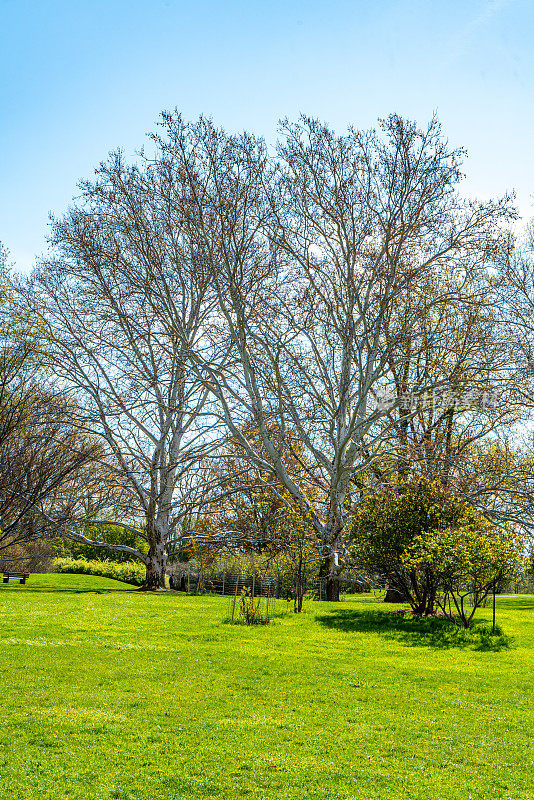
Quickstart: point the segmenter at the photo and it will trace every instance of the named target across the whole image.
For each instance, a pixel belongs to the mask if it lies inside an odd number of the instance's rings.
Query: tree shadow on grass
[[[377,633],[385,638],[400,641],[409,646],[424,646],[436,649],[468,648],[480,651],[498,651],[509,648],[511,644],[511,638],[505,635],[497,625],[494,635],[485,622],[475,623],[470,631],[460,628],[448,619],[436,617],[431,618],[413,617],[410,613],[404,616],[377,610],[367,610],[363,611],[340,609],[315,618],[319,623],[328,628],[349,632]]]

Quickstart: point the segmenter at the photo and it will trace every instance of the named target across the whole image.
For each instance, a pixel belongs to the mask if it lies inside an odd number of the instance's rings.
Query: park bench
[[[3,583],[8,583],[10,578],[18,579],[21,584],[25,584],[26,580],[29,576],[29,573],[15,572],[3,572]]]

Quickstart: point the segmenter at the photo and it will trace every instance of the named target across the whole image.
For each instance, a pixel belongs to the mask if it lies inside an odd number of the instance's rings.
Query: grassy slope
[[[534,685],[534,598],[501,598],[498,620],[514,639],[513,647],[496,652],[446,646],[448,642],[405,623],[377,628],[368,603],[309,604],[302,618],[287,617],[261,628],[221,624],[228,603],[220,598],[138,593],[113,581],[81,575],[32,576],[27,586],[12,585],[0,587],[0,652],[2,679],[0,726],[0,798],[103,800],[114,798],[148,800],[214,797],[277,800],[284,798],[401,798],[405,800],[489,798],[534,798],[532,689]]]

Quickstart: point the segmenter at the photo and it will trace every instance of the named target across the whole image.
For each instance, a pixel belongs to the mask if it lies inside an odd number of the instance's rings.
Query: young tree
[[[0,551],[6,552],[51,533],[50,513],[52,508],[56,525],[70,519],[70,509],[82,482],[86,483],[89,465],[92,471],[101,452],[95,441],[79,435],[73,424],[71,405],[59,394],[44,390],[41,385],[48,357],[42,345],[43,329],[42,316],[30,314],[22,301],[8,263],[8,252],[0,245]],[[60,495],[62,499],[61,505],[56,501]]]

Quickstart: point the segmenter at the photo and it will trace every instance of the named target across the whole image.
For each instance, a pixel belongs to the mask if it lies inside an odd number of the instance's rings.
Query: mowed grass
[[[27,585],[10,584],[0,588],[0,650],[2,682],[0,724],[0,798],[148,800],[198,798],[277,800],[284,798],[402,798],[408,800],[468,798],[534,798],[533,712],[534,664],[534,597],[507,597],[498,599],[498,621],[514,641],[450,638],[441,629],[383,616],[384,606],[364,597],[337,604],[308,602],[302,617],[286,616],[266,626],[250,627],[224,624],[229,600],[172,593],[143,594],[110,580],[81,575],[32,575]],[[492,611],[485,609],[478,616],[489,618]]]

